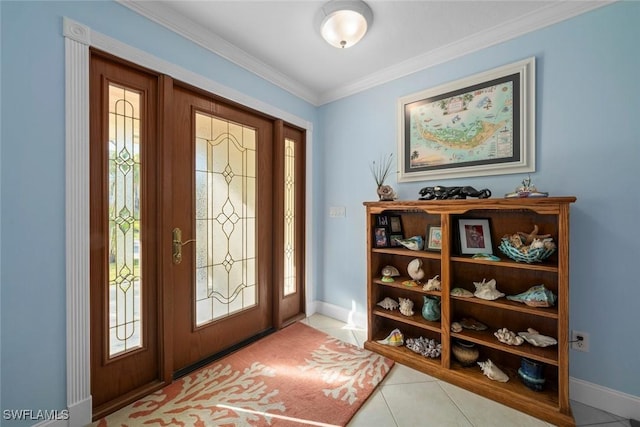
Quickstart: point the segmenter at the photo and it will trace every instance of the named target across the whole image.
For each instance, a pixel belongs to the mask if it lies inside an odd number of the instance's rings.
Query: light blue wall
[[[1,124],[0,166],[1,200],[1,305],[0,310],[1,328],[0,408],[5,409],[60,409],[66,407],[65,216],[65,167],[64,40],[62,34],[62,18],[66,16],[104,34],[181,66],[311,123],[315,122],[316,108],[296,97],[159,26],[114,2],[1,2]],[[30,425],[30,422],[14,423],[1,420],[2,425]]]
[[[634,193],[640,179],[637,116],[640,109],[640,85],[635,78],[640,62],[636,41],[640,39],[640,3],[619,3],[324,106],[318,109],[112,2],[1,2],[0,6],[1,32],[0,236],[1,408],[58,409],[66,406],[64,209],[64,46],[61,29],[63,15],[114,38],[193,71],[314,123],[312,231],[319,241],[313,249],[318,300],[349,309],[354,304],[362,313],[366,299],[363,201],[376,198],[368,163],[386,153],[396,152],[396,102],[398,97],[531,56],[537,57],[537,142],[538,172],[532,175],[535,185],[555,195],[574,195],[579,198],[572,211],[571,327],[591,334],[591,353],[571,353],[571,376],[640,397],[640,372],[634,356],[639,353],[636,306],[640,293],[633,267],[640,233],[633,220],[640,212],[640,200]],[[447,185],[469,184],[479,188],[489,187],[496,196],[513,190],[523,176],[506,176],[432,182]],[[414,199],[425,182],[399,185],[392,182],[402,199]],[[346,218],[328,218],[329,206],[346,206]]]
[[[640,352],[638,336],[638,303],[640,296],[637,271],[633,268],[638,256],[640,201],[636,189],[640,181],[640,128],[637,121],[640,108],[640,52],[637,43],[640,38],[640,2],[625,2],[611,5],[547,28],[423,71],[321,107],[319,126],[325,132],[323,140],[326,171],[324,175],[324,213],[332,206],[346,206],[347,218],[325,218],[322,230],[325,259],[319,268],[323,275],[322,286],[318,291],[318,299],[349,309],[353,301],[362,312],[366,301],[364,201],[376,199],[375,184],[368,165],[385,153],[396,152],[396,102],[399,97],[532,56],[537,58],[537,173],[531,175],[535,185],[553,195],[575,195],[578,199],[571,212],[571,274],[570,328],[590,333],[590,353],[570,352],[570,376],[640,397],[640,367],[634,359]],[[418,199],[418,189],[428,185],[471,185],[477,188],[490,188],[497,197],[514,190],[524,175],[502,176],[399,184],[391,182],[401,199]]]

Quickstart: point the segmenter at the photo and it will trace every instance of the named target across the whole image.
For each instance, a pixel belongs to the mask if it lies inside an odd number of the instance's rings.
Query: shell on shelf
[[[488,327],[484,324],[473,318],[463,318],[460,322],[461,326],[466,329],[474,330],[479,331],[486,330]]]
[[[506,328],[502,328],[495,332],[494,331],[494,336],[501,342],[510,345],[518,346],[524,343],[524,338],[515,334],[515,333],[511,331]]]
[[[441,290],[441,282],[439,278],[439,275],[437,275],[432,278],[428,280],[426,284],[423,286],[423,290],[428,291],[437,291]]]
[[[407,268],[407,272],[410,277],[416,282],[420,282],[425,276],[425,272],[422,268],[422,259],[416,258],[409,262]]]
[[[391,346],[402,346],[404,343],[404,337],[402,333],[398,328],[397,330],[397,328],[392,331],[391,332],[385,339],[376,341],[378,342],[378,343]]]
[[[488,300],[495,300],[506,295],[496,289],[496,280],[492,279],[487,282],[485,278],[480,282],[474,282],[476,289],[474,296],[481,299]]]
[[[382,281],[387,282],[392,282],[395,280],[392,278],[400,275],[399,270],[395,267],[390,265],[386,265],[381,271],[382,276]]]
[[[509,377],[488,358],[486,362],[477,362],[481,368],[485,376],[492,380],[500,382],[509,382]]]
[[[461,324],[458,322],[452,322],[451,325],[451,331],[457,333],[457,332],[461,332],[463,328]]]
[[[432,339],[427,339],[423,337],[417,338],[408,338],[406,341],[406,347],[413,351],[422,355],[426,357],[435,358],[440,357],[442,347],[440,343]]]
[[[557,344],[557,340],[554,338],[548,336],[542,335],[536,330],[532,328],[528,328],[527,332],[518,332],[518,335],[522,337],[526,341],[531,344],[537,347],[545,347]]]
[[[507,296],[506,299],[514,301],[521,302],[529,306],[538,307],[550,307],[554,306],[557,299],[556,295],[551,291],[547,289],[544,284],[533,286],[526,291],[520,294]]]
[[[388,297],[385,297],[385,298],[376,304],[377,305],[385,309],[390,310],[394,310],[398,308],[399,307],[399,303],[393,299]]]
[[[424,240],[422,236],[416,235],[418,236],[413,236],[408,238],[402,239],[396,239],[397,242],[408,249],[416,251],[421,250],[422,250],[424,244]]]
[[[400,297],[399,300],[399,310],[403,315],[408,316],[412,316],[414,315],[414,311],[412,310],[414,303],[409,299]]]
[[[466,289],[458,287],[457,287],[453,289],[452,289],[450,293],[452,297],[453,296],[468,298],[473,297],[473,293]]]

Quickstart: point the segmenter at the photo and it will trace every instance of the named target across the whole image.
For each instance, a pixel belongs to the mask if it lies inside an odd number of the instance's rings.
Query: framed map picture
[[[531,172],[535,172],[535,57],[460,80],[449,83],[401,98],[398,105],[399,136],[398,140],[399,182]]]

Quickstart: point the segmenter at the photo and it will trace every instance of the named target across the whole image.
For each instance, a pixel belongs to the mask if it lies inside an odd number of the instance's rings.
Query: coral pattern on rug
[[[197,371],[95,423],[96,427],[125,426],[230,426],[345,426],[392,367],[393,361],[371,352],[340,341],[301,323],[296,323]]]

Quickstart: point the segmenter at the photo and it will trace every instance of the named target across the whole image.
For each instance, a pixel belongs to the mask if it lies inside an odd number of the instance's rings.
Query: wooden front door
[[[194,364],[272,328],[273,324],[272,289],[273,189],[273,121],[216,99],[210,96],[176,84],[172,92],[173,115],[175,122],[171,152],[172,173],[169,191],[172,198],[169,217],[173,218],[172,233],[174,251],[171,271],[173,314],[173,372],[187,369]]]

